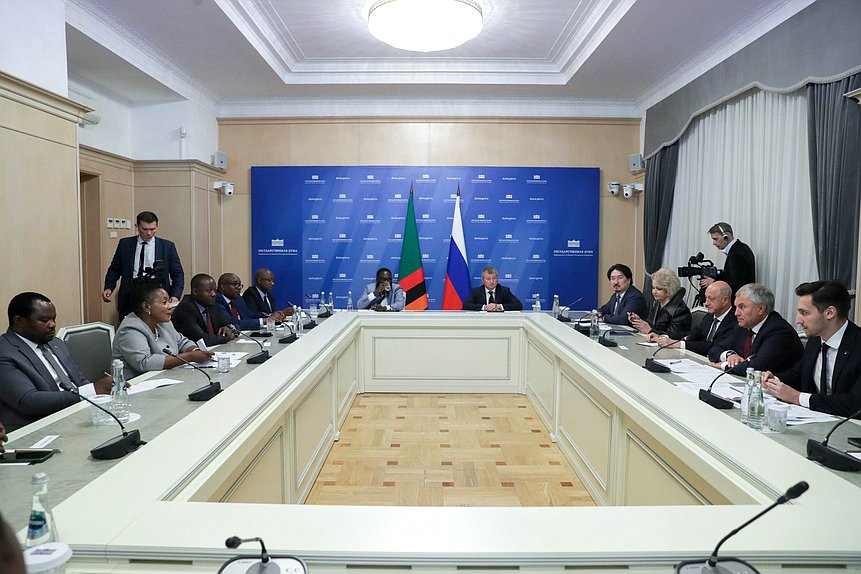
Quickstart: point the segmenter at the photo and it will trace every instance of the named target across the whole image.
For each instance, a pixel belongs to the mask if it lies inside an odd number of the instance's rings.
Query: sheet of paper
[[[250,353],[245,352],[228,352],[224,354],[230,355],[230,364],[231,368],[238,366],[244,357]],[[194,365],[200,368],[214,369],[217,368],[217,360],[215,354],[209,361],[202,363],[194,363]],[[190,369],[195,368],[190,365],[185,365],[182,367]]]
[[[151,378],[131,386],[128,390],[128,395],[133,395],[139,393],[148,391],[156,388],[178,384],[184,382],[179,380],[166,378]]]
[[[49,444],[59,437],[59,435],[47,435],[40,440],[33,444],[30,448],[35,449],[40,449],[44,448]]]

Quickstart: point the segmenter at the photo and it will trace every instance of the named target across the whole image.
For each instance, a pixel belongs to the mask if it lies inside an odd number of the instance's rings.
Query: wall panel
[[[593,119],[528,119],[510,118],[488,119],[320,119],[294,118],[250,119],[220,119],[219,146],[229,157],[227,179],[236,183],[236,196],[224,204],[224,220],[231,222],[224,230],[224,265],[245,277],[251,274],[251,233],[250,202],[240,197],[250,194],[250,167],[261,165],[451,165],[597,167],[601,168],[601,240],[599,250],[599,269],[604,270],[615,262],[625,262],[633,268],[638,283],[642,283],[642,216],[639,202],[610,196],[606,191],[606,181],[632,182],[640,179],[627,171],[627,156],[639,150],[639,120]],[[599,279],[599,300],[605,301],[611,294],[606,281]]]

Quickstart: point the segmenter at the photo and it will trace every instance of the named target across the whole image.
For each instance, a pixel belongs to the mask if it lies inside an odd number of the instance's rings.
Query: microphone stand
[[[670,347],[676,343],[675,340],[674,342],[660,347],[653,353],[652,357],[646,359],[643,366],[649,371],[655,373],[670,373],[671,369],[668,367],[657,362],[654,358],[658,352],[662,350]]]
[[[272,562],[264,543],[262,539],[258,537],[243,539],[236,536],[232,536],[225,541],[225,547],[232,549],[238,548],[242,543],[249,542],[259,542],[261,547],[260,562],[251,566],[246,572],[246,574],[281,574],[282,570],[278,564]]]
[[[739,574],[747,572],[752,572],[758,574],[758,570],[743,560],[735,558],[718,559],[718,552],[723,543],[747,526],[778,506],[796,498],[808,490],[809,486],[807,482],[801,481],[792,486],[771,505],[721,539],[704,565],[700,560],[681,562],[676,566],[676,574]],[[718,562],[723,562],[726,566],[720,566]]]
[[[699,389],[699,399],[704,402],[715,408],[724,410],[727,409],[732,409],[734,405],[732,401],[724,398],[712,392],[712,389],[716,381],[724,375],[729,374],[728,371],[724,371],[714,378],[707,390],[703,389]]]
[[[208,380],[209,384],[194,391],[188,395],[188,400],[199,402],[206,401],[212,398],[221,392],[222,388],[220,382],[212,380],[210,376],[205,370],[175,354],[166,347],[162,350],[165,354],[176,358],[200,372],[204,374]]]
[[[558,315],[556,318],[559,321],[565,323],[569,323],[572,321],[570,317],[564,315],[564,313],[570,311],[572,307],[584,299],[584,297],[581,297],[576,300],[562,307],[560,307]]]
[[[140,439],[140,432],[137,428],[131,431],[127,431],[122,423],[114,413],[82,395],[75,389],[73,391],[71,385],[60,381],[59,385],[62,390],[76,395],[81,399],[89,403],[107,414],[116,421],[122,431],[122,435],[111,439],[92,449],[90,453],[93,458],[97,460],[111,460],[120,458],[135,450],[146,443]]]
[[[246,360],[246,364],[261,364],[270,358],[269,351],[264,349],[263,345],[255,339],[243,333],[239,329],[232,325],[229,325],[233,330],[236,336],[246,338],[256,343],[260,347],[260,352],[250,357]]]
[[[825,438],[821,443],[813,439],[808,439],[806,450],[808,459],[820,462],[826,467],[836,470],[855,472],[861,470],[861,461],[842,451],[828,445],[830,437],[836,429],[852,418],[861,415],[861,408],[859,410],[846,417],[834,426],[827,434]]]
[[[290,329],[290,335],[281,338],[277,341],[281,344],[288,344],[292,343],[296,341],[298,337],[293,330],[293,326],[286,321],[282,322],[285,327]]]

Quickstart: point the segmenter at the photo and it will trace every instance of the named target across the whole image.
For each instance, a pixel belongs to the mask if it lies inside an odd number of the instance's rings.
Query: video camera
[[[703,253],[699,252],[698,254],[689,258],[688,266],[678,268],[678,276],[681,278],[699,276],[700,278],[709,277],[716,279],[719,271],[712,261],[704,259]]]
[[[165,270],[166,266],[164,260],[157,260],[153,262],[153,266],[144,268],[143,273],[137,277],[133,279],[133,286],[136,287],[144,285],[155,284],[161,285],[161,281],[158,279],[157,274]]]

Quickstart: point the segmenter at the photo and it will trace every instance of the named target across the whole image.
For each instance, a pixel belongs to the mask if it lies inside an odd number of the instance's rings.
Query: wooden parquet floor
[[[594,506],[593,501],[549,434],[526,397],[515,394],[364,394],[357,397],[343,425],[339,442],[335,443],[305,503],[337,505],[451,506]]]

